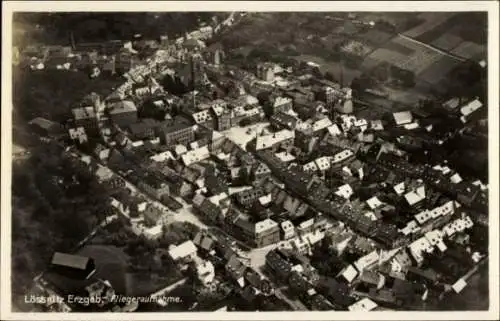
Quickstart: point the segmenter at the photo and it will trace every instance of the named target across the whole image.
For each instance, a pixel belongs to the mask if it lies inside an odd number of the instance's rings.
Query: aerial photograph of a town
[[[489,282],[488,59],[488,12],[430,12],[416,12],[247,12],[241,11],[189,12],[15,12],[12,19],[12,70],[11,309],[20,312],[96,312],[325,311],[487,311],[491,303]]]

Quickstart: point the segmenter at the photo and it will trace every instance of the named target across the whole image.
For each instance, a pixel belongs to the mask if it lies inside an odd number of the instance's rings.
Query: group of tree
[[[95,178],[75,173],[69,160],[61,156],[59,148],[52,145],[43,144],[32,150],[31,157],[22,163],[14,163],[12,171],[12,268],[13,278],[20,281],[14,284],[13,293],[21,294],[25,288],[30,285],[30,279],[46,267],[54,251],[72,251],[73,247],[87,235],[109,212],[109,200],[106,190],[96,182]]]

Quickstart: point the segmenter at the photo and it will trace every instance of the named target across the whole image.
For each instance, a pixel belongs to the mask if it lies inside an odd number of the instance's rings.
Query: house
[[[364,298],[353,304],[348,307],[348,310],[354,312],[366,312],[371,311],[377,308],[378,304],[368,298]]]
[[[357,271],[361,272],[369,268],[378,263],[379,259],[379,255],[377,251],[374,250],[368,254],[360,258],[356,261],[354,263],[355,268],[356,267]]]
[[[80,126],[81,127],[73,128],[69,128],[69,135],[71,140],[75,140],[79,142],[81,144],[86,143],[88,140],[87,134],[86,133],[84,127]]]
[[[251,174],[254,180],[259,180],[263,179],[267,177],[271,174],[271,170],[269,168],[266,164],[261,162],[258,162],[253,166]]]
[[[187,152],[182,155],[181,158],[185,166],[189,166],[193,164],[204,160],[210,157],[210,153],[207,146],[203,146],[203,147],[198,148]]]
[[[149,195],[157,199],[161,199],[162,195],[169,195],[169,185],[166,183],[159,177],[151,173],[146,173],[138,183],[138,187],[143,190]]]
[[[293,145],[295,135],[294,131],[283,129],[283,130],[273,133],[265,135],[258,136],[252,144],[255,150],[257,151],[270,148],[275,149],[281,148],[285,149]]]
[[[355,267],[353,265],[349,265],[340,271],[338,276],[343,278],[347,283],[352,283],[353,281],[358,275],[359,274]]]
[[[244,278],[247,267],[242,261],[238,259],[237,255],[233,254],[229,259],[225,266],[225,269],[229,275],[240,287],[244,287],[245,285],[245,278]]]
[[[70,277],[78,279],[88,279],[95,273],[96,269],[94,261],[92,258],[76,255],[69,254],[60,252],[55,252],[52,257],[51,264],[51,268],[57,272]]]
[[[156,225],[158,221],[161,217],[163,213],[162,214],[162,210],[158,208],[158,207],[151,204],[148,204],[143,212],[143,214],[145,221],[146,225],[151,226],[152,226]]]
[[[412,123],[413,121],[413,116],[411,112],[409,111],[405,111],[401,112],[397,112],[393,113],[393,119],[394,123],[398,126],[401,126]]]
[[[171,246],[168,251],[169,255],[172,259],[173,261],[178,262],[186,262],[191,261],[196,257],[197,249],[197,248],[193,242],[194,241],[188,240],[181,244],[176,246],[177,245],[171,245]]]
[[[424,253],[431,253],[434,251],[434,247],[432,245],[425,237],[421,237],[409,245],[409,251],[413,258],[419,266],[422,262],[423,264],[424,257]]]
[[[476,110],[480,109],[483,105],[478,99],[475,99],[469,102],[465,105],[460,108],[460,112],[462,116],[466,117],[470,115],[476,111]]]
[[[199,281],[200,281],[202,285],[207,286],[213,282],[215,278],[215,270],[213,265],[212,262],[200,259],[196,260],[195,261],[195,265],[197,277]]]
[[[294,237],[295,235],[295,228],[293,224],[288,219],[280,224],[280,226],[282,230],[282,239],[284,240],[288,240]]]
[[[234,222],[235,232],[243,239],[251,245],[255,247],[262,247],[273,244],[280,242],[280,230],[278,224],[274,221],[270,219],[266,219],[253,223],[243,216],[239,215]]]

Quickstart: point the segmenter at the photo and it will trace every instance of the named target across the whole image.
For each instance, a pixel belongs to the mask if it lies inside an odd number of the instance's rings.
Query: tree
[[[335,82],[336,80],[334,76],[331,72],[327,71],[324,76],[325,79],[331,81]]]

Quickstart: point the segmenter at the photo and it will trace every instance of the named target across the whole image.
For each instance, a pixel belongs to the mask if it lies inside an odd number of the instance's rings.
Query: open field
[[[418,40],[427,43],[431,43],[446,33],[460,38],[464,41],[468,41],[473,42],[479,45],[485,45],[487,37],[487,24],[486,13],[476,12],[460,12],[462,13],[457,13],[447,19],[443,23],[434,26],[418,36],[413,36]]]
[[[485,47],[472,42],[466,42],[462,43],[453,49],[451,52],[456,55],[465,58],[470,59],[477,56],[481,55],[484,56],[486,49]]]
[[[404,32],[405,35],[411,37],[417,37],[439,26],[444,23],[449,19],[453,17],[457,13],[449,12],[423,12],[417,16],[425,21],[424,22],[413,28]]]
[[[432,42],[431,45],[432,45],[443,50],[449,51],[455,48],[463,42],[462,38],[459,37],[452,34],[444,34]]]
[[[444,56],[439,60],[436,61],[430,65],[424,70],[419,74],[419,78],[431,84],[436,84],[443,79],[447,77],[448,73],[461,64],[462,63],[449,57]]]

